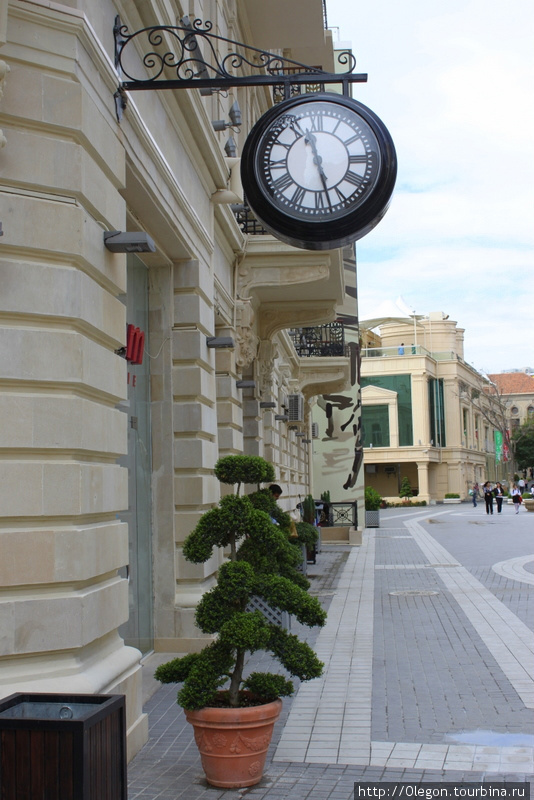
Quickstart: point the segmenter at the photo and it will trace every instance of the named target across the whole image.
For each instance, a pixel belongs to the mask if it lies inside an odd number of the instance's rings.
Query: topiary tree
[[[200,652],[174,659],[158,668],[154,676],[163,683],[184,682],[178,694],[178,702],[185,709],[192,710],[219,703],[222,687],[227,686],[224,696],[227,706],[238,707],[245,702],[244,688],[252,693],[258,702],[266,702],[293,693],[293,684],[283,676],[271,673],[253,673],[244,679],[245,655],[260,650],[270,651],[292,676],[307,680],[320,676],[323,666],[309,645],[279,627],[268,622],[260,612],[247,610],[252,596],[260,596],[271,606],[286,611],[308,626],[324,625],[326,615],[316,598],[311,598],[291,575],[300,553],[289,543],[286,533],[271,520],[269,513],[254,505],[265,501],[239,495],[240,486],[274,479],[272,466],[259,457],[230,456],[219,460],[215,467],[215,473],[221,482],[237,484],[236,493],[222,498],[218,507],[205,513],[185,542],[183,550],[185,558],[194,563],[203,563],[211,557],[214,547],[229,547],[230,560],[221,566],[216,586],[203,596],[196,609],[196,623],[203,633],[217,635],[217,639]]]
[[[411,484],[409,478],[405,476],[402,480],[400,490],[398,495],[402,498],[412,498],[413,494]]]

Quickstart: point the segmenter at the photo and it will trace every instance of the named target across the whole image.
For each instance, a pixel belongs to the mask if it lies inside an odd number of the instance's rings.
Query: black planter
[[[16,693],[0,702],[0,800],[17,800],[28,797],[32,800],[127,800],[125,699],[123,695],[81,695]]]

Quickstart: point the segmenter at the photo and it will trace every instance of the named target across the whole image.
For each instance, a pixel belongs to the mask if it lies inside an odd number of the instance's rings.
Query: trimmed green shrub
[[[410,481],[408,477],[404,477],[401,482],[401,488],[400,486],[399,496],[402,498],[411,498],[413,495],[412,489]]]
[[[222,687],[229,706],[238,707],[245,702],[244,690],[251,692],[260,703],[293,693],[293,683],[282,676],[271,673],[254,673],[247,678],[243,676],[246,654],[260,650],[270,651],[290,674],[307,681],[322,674],[323,665],[309,645],[267,621],[259,611],[247,610],[252,596],[260,596],[271,606],[290,613],[307,626],[323,625],[327,616],[317,600],[306,593],[308,582],[295,568],[302,555],[288,539],[287,531],[272,522],[273,507],[263,491],[259,491],[248,497],[238,497],[240,485],[275,480],[272,466],[259,457],[229,456],[218,461],[215,470],[220,482],[238,485],[236,494],[223,497],[217,507],[205,513],[185,542],[183,550],[186,559],[201,564],[211,558],[214,547],[230,548],[230,560],[220,567],[216,586],[202,596],[196,610],[196,623],[203,633],[217,635],[217,639],[200,652],[171,660],[156,669],[155,677],[163,683],[183,682],[178,694],[178,703],[185,709],[198,709],[217,703]]]
[[[370,487],[365,487],[365,510],[378,510],[381,506],[382,502],[382,498],[378,492],[374,488]]]

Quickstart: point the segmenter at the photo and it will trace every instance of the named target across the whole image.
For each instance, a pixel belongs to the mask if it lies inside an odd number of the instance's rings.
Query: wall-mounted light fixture
[[[232,337],[207,337],[206,341],[208,348],[223,349],[235,349],[235,343]]]
[[[275,408],[277,403],[273,402],[269,402],[263,401],[259,403],[259,407],[264,409],[269,408]]]
[[[103,236],[105,247],[112,252],[117,253],[155,252],[156,248],[155,244],[151,237],[145,232],[141,231],[132,232],[110,231],[105,231]]]
[[[234,139],[231,135],[227,140],[224,149],[226,154],[228,158],[237,158],[237,147]]]
[[[282,421],[287,422],[289,418],[288,415],[282,414],[278,414],[280,415],[275,415],[275,420],[278,421]]]
[[[303,443],[309,444],[313,440],[309,439],[303,439]]]
[[[246,380],[242,379],[244,380],[237,380],[236,383],[236,387],[239,388],[255,388],[256,386],[256,381],[254,380]]]
[[[230,121],[222,120],[216,120],[212,121],[212,125],[215,131],[223,131],[229,128],[235,129],[242,125],[242,114],[238,102],[235,100],[229,111]]]
[[[297,432],[296,435],[298,437],[304,437],[305,435],[305,433],[303,432]]]

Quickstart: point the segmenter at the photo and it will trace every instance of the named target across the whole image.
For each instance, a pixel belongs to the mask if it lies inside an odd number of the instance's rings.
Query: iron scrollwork
[[[234,86],[269,85],[275,86],[286,85],[288,94],[291,86],[308,82],[320,84],[333,83],[344,84],[367,81],[367,75],[354,73],[356,61],[350,50],[338,54],[338,63],[348,69],[340,73],[328,73],[317,67],[313,67],[212,33],[213,24],[209,21],[182,19],[181,26],[154,26],[130,33],[117,15],[114,26],[115,48],[115,65],[124,79],[120,87],[127,91],[145,89],[179,88],[222,89]],[[152,49],[141,55],[145,45]],[[219,53],[235,48],[223,56]]]

